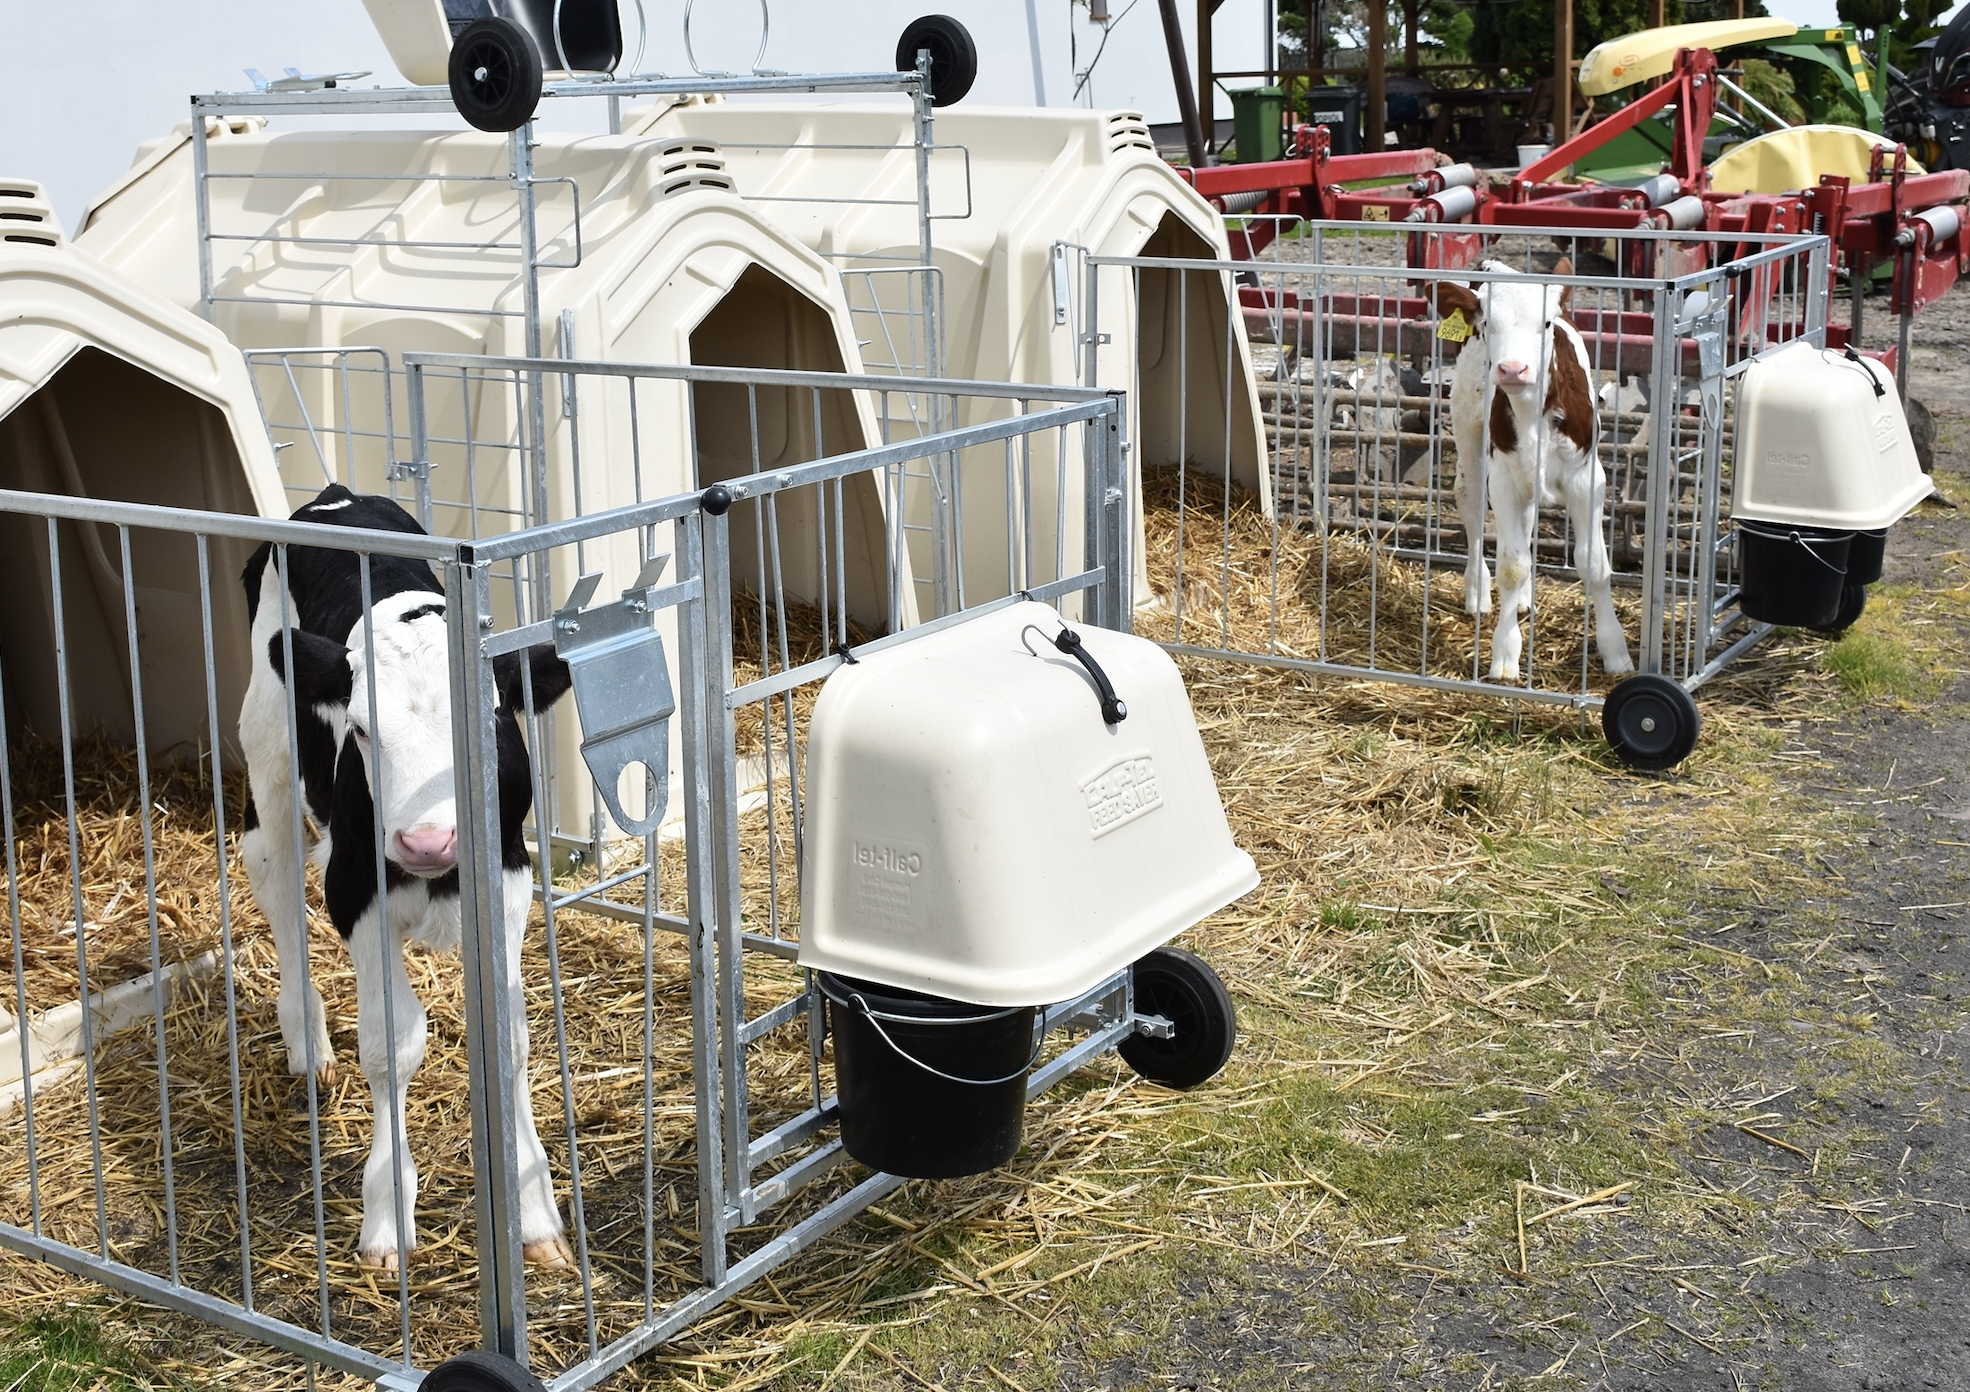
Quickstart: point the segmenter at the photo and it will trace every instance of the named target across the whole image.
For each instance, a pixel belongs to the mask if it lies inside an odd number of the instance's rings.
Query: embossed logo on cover
[[[1083,785],[1092,838],[1098,839],[1154,810],[1163,804],[1152,758],[1143,754],[1128,757],[1111,766]]]

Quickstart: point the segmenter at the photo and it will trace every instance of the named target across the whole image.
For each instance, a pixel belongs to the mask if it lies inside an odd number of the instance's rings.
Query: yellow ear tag
[[[1440,321],[1436,335],[1439,339],[1461,344],[1472,336],[1474,328],[1465,320],[1461,308],[1457,308],[1446,318]]]

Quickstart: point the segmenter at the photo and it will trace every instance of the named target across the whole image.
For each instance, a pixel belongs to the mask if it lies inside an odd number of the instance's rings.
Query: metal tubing
[[[77,1275],[122,1291],[157,1306],[186,1313],[211,1326],[254,1339],[369,1380],[387,1392],[414,1392],[423,1375],[406,1372],[403,1367],[346,1342],[315,1334],[294,1324],[244,1309],[226,1301],[119,1262],[104,1259],[57,1240],[26,1231],[10,1223],[0,1222],[0,1245]]]
[[[453,753],[458,805],[461,960],[468,1053],[482,1347],[526,1364],[526,1306],[521,1253],[517,1126],[510,1110],[526,1080],[515,1056],[516,1027],[525,1028],[524,998],[516,991],[519,964],[508,962],[496,763],[498,710],[491,666],[478,652],[478,633],[491,614],[488,566],[472,557],[469,548],[445,567],[447,631],[453,702]]]

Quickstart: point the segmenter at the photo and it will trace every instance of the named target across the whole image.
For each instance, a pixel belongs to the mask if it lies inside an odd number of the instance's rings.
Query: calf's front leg
[[[359,917],[348,943],[356,973],[358,1000],[358,1039],[361,1064],[372,1093],[374,1133],[363,1180],[363,1216],[357,1256],[364,1266],[392,1271],[416,1248],[415,1211],[418,1177],[406,1134],[405,1105],[410,1081],[421,1066],[426,1052],[427,1026],[425,1007],[407,981],[398,925],[386,933],[379,907],[373,904]],[[400,899],[392,910],[399,915],[407,910]]]
[[[1634,670],[1624,630],[1613,605],[1611,593],[1611,563],[1606,540],[1604,512],[1605,482],[1597,457],[1587,455],[1566,479],[1563,488],[1573,528],[1576,565],[1593,608],[1595,637],[1604,672],[1620,676]]]
[[[1498,607],[1489,676],[1492,681],[1519,681],[1522,645],[1521,616],[1531,608],[1533,585],[1532,540],[1536,523],[1534,494],[1519,475],[1518,456],[1499,454],[1489,480],[1493,516],[1496,522],[1498,558]]]

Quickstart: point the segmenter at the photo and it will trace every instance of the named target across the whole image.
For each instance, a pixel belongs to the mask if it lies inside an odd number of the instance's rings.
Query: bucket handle
[[[889,1036],[880,1022],[883,1017],[872,1009],[860,993],[849,992],[846,1000],[840,1000],[824,990],[825,997],[836,1004],[852,1004],[870,1024],[884,1044],[905,1061],[935,1077],[958,1084],[974,1086],[999,1086],[1029,1074],[1038,1059],[1044,1043],[1045,1031],[1036,1028],[1033,1050],[1027,1061],[1020,1069],[999,1078],[981,1080],[948,1074],[911,1055]]]
[[[1841,575],[1845,574],[1845,567],[1837,568],[1820,556],[1814,548],[1812,539],[1805,538],[1795,529],[1788,533],[1788,540],[1803,549],[1817,562],[1827,569]]]
[[[1815,548],[1816,542],[1822,540],[1817,538],[1805,538],[1796,528],[1786,531],[1785,540],[1804,549],[1814,560],[1830,571],[1843,575],[1847,572],[1844,567],[1837,568],[1818,554]],[[1834,539],[1824,539],[1830,541]]]

